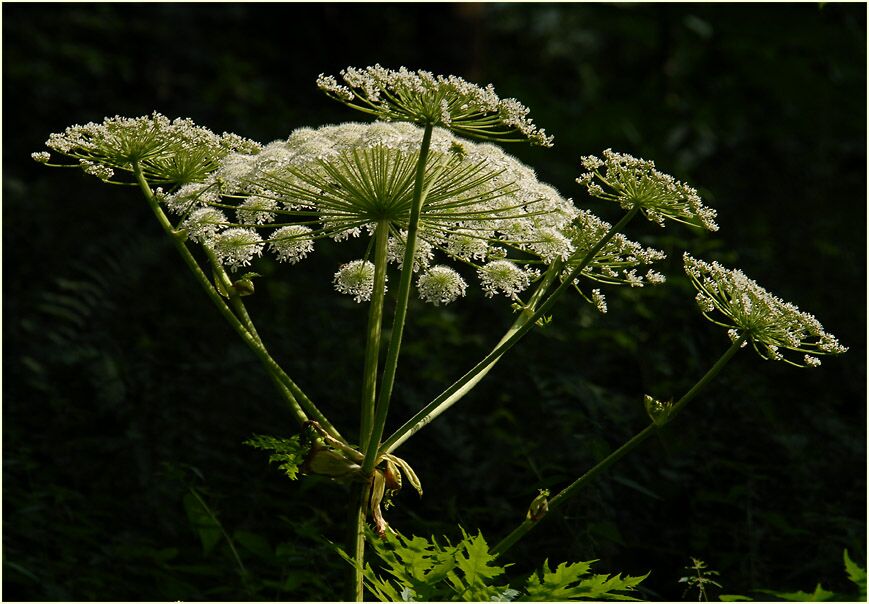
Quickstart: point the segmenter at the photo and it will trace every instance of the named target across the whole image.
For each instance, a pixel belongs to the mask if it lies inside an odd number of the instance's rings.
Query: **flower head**
[[[220,261],[228,266],[234,271],[243,266],[248,266],[253,258],[262,254],[263,242],[259,234],[250,229],[242,228],[231,228],[220,232],[214,237],[207,240],[207,244],[211,246]]]
[[[435,305],[448,304],[465,295],[467,284],[455,270],[446,266],[440,265],[431,268],[425,273],[420,276],[417,282],[420,298],[425,301]]]
[[[418,124],[430,124],[443,127],[465,136],[502,142],[526,140],[536,145],[551,146],[553,141],[527,117],[529,110],[515,99],[500,99],[491,84],[483,88],[455,76],[436,76],[426,70],[411,71],[403,67],[396,71],[377,65],[361,69],[350,67],[340,72],[344,84],[339,84],[334,76],[320,75],[316,83],[327,95],[354,108],[373,115],[384,121],[406,121]]]
[[[655,169],[655,163],[608,149],[603,152],[603,159],[593,156],[584,156],[581,162],[586,171],[576,181],[586,186],[590,195],[603,199],[617,202],[625,209],[639,208],[649,219],[662,225],[666,218],[715,231],[719,228],[714,221],[716,214],[715,210],[705,207],[695,189]]]
[[[106,180],[114,170],[132,171],[137,165],[150,182],[181,185],[203,180],[207,174],[217,168],[219,160],[229,152],[257,152],[258,144],[237,135],[225,133],[219,136],[207,129],[195,125],[191,120],[180,118],[173,120],[155,112],[149,116],[130,118],[118,116],[107,118],[102,122],[71,126],[62,133],[51,134],[46,144],[51,150],[79,161],[84,171]],[[33,154],[37,161],[49,160],[46,153]]]
[[[502,293],[509,298],[512,298],[526,289],[537,275],[534,271],[523,269],[506,260],[496,260],[478,268],[478,274],[486,297],[492,297],[498,293]]]
[[[658,284],[664,281],[664,276],[650,268],[642,275],[638,274],[639,267],[665,259],[666,254],[658,250],[646,247],[627,238],[622,233],[616,233],[595,255],[583,269],[581,275],[598,282],[608,284],[626,284],[632,287],[641,287],[645,284]],[[565,276],[573,269],[578,267],[585,257],[610,229],[611,225],[587,211],[581,210],[572,224],[564,231],[575,251],[565,263]]]
[[[647,284],[659,284],[665,282],[665,277],[660,273],[652,269],[646,269],[644,274],[639,273],[642,267],[664,259],[667,255],[658,250],[645,247],[638,243],[630,240],[620,233],[616,233],[607,242],[585,265],[581,272],[574,280],[575,287],[586,300],[594,304],[600,312],[605,313],[607,308],[605,295],[598,289],[593,289],[590,298],[580,287],[580,277],[585,277],[597,282],[612,285],[626,284],[632,287],[642,287]],[[586,210],[580,210],[575,220],[564,232],[575,252],[564,262],[562,280],[581,265],[588,254],[606,234],[612,226]]]
[[[750,341],[759,355],[766,359],[783,361],[796,366],[816,366],[820,364],[819,355],[841,354],[847,351],[834,336],[825,332],[821,324],[810,314],[800,311],[795,305],[783,301],[765,290],[739,270],[727,269],[716,262],[708,263],[696,259],[685,253],[684,258],[685,270],[698,292],[696,299],[703,314],[712,322],[727,328],[729,336],[734,340],[744,336]],[[800,359],[791,359],[784,356],[784,351],[792,351],[805,355]]]
[[[333,281],[336,290],[341,293],[353,296],[355,301],[359,303],[370,300],[372,294],[374,289],[375,267],[373,263],[362,259],[352,261],[341,266],[334,276]]]
[[[402,265],[416,170],[423,130],[414,124],[377,122],[370,124],[353,123],[294,131],[287,140],[268,144],[258,154],[231,154],[202,185],[188,185],[164,201],[175,209],[205,205],[235,208],[240,223],[261,231],[303,225],[306,233],[290,239],[297,242],[328,238],[338,241],[369,236],[377,223],[389,223],[388,259]],[[560,233],[578,213],[570,200],[565,200],[552,188],[539,182],[531,170],[493,144],[475,143],[458,138],[445,129],[434,128],[423,180],[424,197],[419,222],[414,272],[424,272],[439,254],[480,269],[485,263],[510,257],[513,263],[546,262],[569,255],[573,245]],[[303,257],[295,254],[282,258],[279,246],[268,246],[283,259]],[[519,270],[527,278],[535,273]]]

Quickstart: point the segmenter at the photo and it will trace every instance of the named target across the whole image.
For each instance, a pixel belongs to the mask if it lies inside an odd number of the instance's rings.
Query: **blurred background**
[[[587,196],[577,184],[579,156],[611,148],[655,160],[660,169],[694,185],[719,214],[718,234],[633,222],[627,235],[668,252],[665,287],[608,290],[609,314],[601,315],[576,296],[561,300],[551,326],[531,333],[469,397],[400,449],[424,482],[425,498],[404,491],[387,519],[404,534],[459,536],[458,524],[496,542],[520,521],[538,488],[560,489],[646,425],[642,396],[679,397],[729,345],[725,333],[701,318],[681,269],[681,251],[740,268],[770,291],[812,313],[851,350],[813,371],[765,361],[744,351],[684,414],[528,535],[508,556],[516,576],[549,561],[596,560],[599,572],[651,573],[640,596],[646,599],[688,599],[680,580],[693,555],[718,572],[724,593],[745,593],[754,588],[848,590],[841,551],[866,565],[866,7],[862,4],[31,4],[3,4],[3,595],[6,600],[336,600],[349,570],[325,542],[345,542],[349,490],[315,477],[292,483],[242,442],[256,432],[287,436],[297,431],[256,361],[202,294],[135,190],[107,186],[77,171],[48,170],[29,159],[53,131],[112,115],[138,116],[155,111],[265,142],[286,137],[294,128],[366,119],[319,93],[316,75],[377,63],[458,75],[528,104],[535,122],[557,137],[555,149],[508,148],[578,205],[612,221],[621,211]],[[257,293],[247,304],[275,357],[340,427],[351,433],[357,424],[366,308],[332,292],[331,275],[352,253],[327,245],[295,268],[261,262]],[[468,297],[444,310],[413,301],[388,431],[397,427],[490,349],[512,320],[511,311],[470,288]]]

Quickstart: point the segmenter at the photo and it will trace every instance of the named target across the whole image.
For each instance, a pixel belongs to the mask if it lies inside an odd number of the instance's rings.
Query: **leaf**
[[[275,562],[275,556],[269,542],[263,536],[250,532],[242,530],[236,530],[233,534],[234,541],[258,557],[266,561]]]
[[[753,601],[753,599],[747,596],[739,595],[720,595],[719,600],[724,602],[747,601]]]
[[[814,592],[810,593],[802,591],[788,592],[784,592],[762,589],[757,591],[763,593],[769,594],[786,601],[807,601],[811,602],[818,601],[829,601],[834,599],[834,593],[823,589],[820,583],[818,583]]]
[[[845,549],[843,553],[845,567],[849,580],[855,584],[860,589],[860,598],[862,601],[866,601],[867,593],[867,577],[866,570],[851,560],[847,549]]]
[[[300,466],[304,464],[309,449],[307,445],[301,443],[301,434],[288,438],[284,438],[262,435],[255,435],[242,443],[257,449],[275,451],[269,458],[269,462],[278,462],[278,467],[291,479],[297,479]]]
[[[222,531],[221,526],[214,515],[192,488],[183,498],[183,503],[189,522],[199,537],[202,544],[204,554],[206,555],[210,553],[221,539],[222,535]]]
[[[530,601],[570,601],[583,599],[636,600],[623,592],[631,592],[649,574],[638,577],[598,574],[588,576],[593,562],[560,563],[554,572],[550,570],[548,560],[543,565],[542,574],[532,573],[526,584],[526,590]]]

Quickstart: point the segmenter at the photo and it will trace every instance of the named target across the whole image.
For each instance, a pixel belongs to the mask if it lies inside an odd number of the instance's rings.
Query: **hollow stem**
[[[360,436],[360,443],[363,451],[367,448],[372,435],[372,424],[374,420],[377,391],[377,376],[380,352],[387,263],[389,223],[385,221],[380,221],[375,228],[374,261],[375,271],[373,289],[371,296],[368,321],[361,407]],[[363,466],[363,475],[367,473]]]
[[[392,327],[375,414],[371,428],[370,439],[364,445],[365,457],[362,467],[363,475],[367,475],[374,469],[381,438],[383,433],[395,378],[409,300],[417,242],[418,229],[421,211],[425,198],[425,192],[423,188],[426,163],[429,151],[433,128],[432,123],[427,123],[423,135],[416,170],[413,195],[405,245],[405,249]]]
[[[747,337],[743,336],[736,340],[701,379],[678,401],[669,410],[665,419],[650,424],[560,492],[548,502],[548,511],[552,511],[574,495],[599,474],[608,468],[638,446],[661,427],[667,423],[714,378],[742,346]],[[494,555],[500,556],[510,548],[545,518],[547,514],[535,520],[526,519],[491,550]]]
[[[488,372],[497,361],[534,327],[537,321],[549,312],[559,297],[570,288],[575,280],[613,236],[622,230],[639,211],[637,206],[627,212],[618,223],[612,226],[596,245],[584,256],[583,260],[564,277],[561,283],[537,309],[523,322],[517,321],[491,352],[459,379],[416,414],[387,439],[380,447],[380,455],[391,452],[469,392],[476,383],[480,381],[479,375],[484,372]]]

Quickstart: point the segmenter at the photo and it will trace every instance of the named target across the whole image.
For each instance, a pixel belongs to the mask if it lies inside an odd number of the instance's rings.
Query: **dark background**
[[[136,191],[103,185],[78,171],[49,170],[29,160],[51,132],[111,115],[137,116],[156,110],[265,142],[286,137],[293,128],[366,118],[324,97],[313,84],[318,74],[378,63],[462,76],[522,100],[556,141],[555,149],[508,148],[576,203],[612,221],[620,210],[587,197],[576,183],[579,156],[612,148],[656,160],[660,168],[692,183],[719,213],[719,234],[634,222],[628,235],[668,252],[665,287],[610,290],[607,316],[574,297],[560,302],[552,325],[527,337],[473,394],[400,450],[421,476],[427,494],[402,493],[388,519],[405,534],[458,536],[457,524],[484,532],[493,544],[521,520],[538,487],[561,488],[647,424],[641,395],[680,396],[729,345],[723,331],[701,319],[681,270],[681,250],[742,268],[766,288],[817,316],[851,351],[813,371],[772,363],[744,351],[670,428],[629,456],[527,537],[509,555],[516,576],[549,561],[600,559],[599,571],[650,573],[642,598],[681,599],[689,556],[705,559],[728,594],[757,588],[848,590],[841,559],[843,548],[865,565],[866,469],[866,7],[861,4],[594,4],[45,5],[5,3],[3,10],[3,596],[8,600],[340,599],[348,569],[319,537],[344,542],[349,490],[314,478],[290,483],[243,441],[254,433],[289,435],[296,431],[262,370],[193,282]],[[276,357],[345,432],[357,426],[365,308],[330,291],[331,274],[349,252],[325,245],[297,268],[262,263],[263,278],[248,306]],[[511,321],[510,310],[469,290],[468,297],[444,310],[413,302],[389,432],[486,353]],[[224,540],[206,553],[181,501],[194,486],[234,539],[247,574],[240,573]]]

